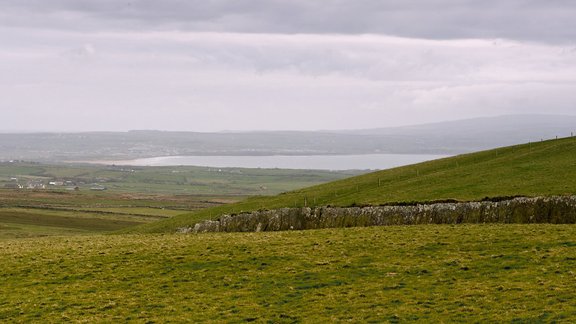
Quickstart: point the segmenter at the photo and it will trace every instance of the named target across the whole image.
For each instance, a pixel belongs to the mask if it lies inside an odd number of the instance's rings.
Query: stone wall
[[[218,220],[201,222],[190,227],[180,228],[179,232],[187,233],[216,232],[248,232],[294,230],[349,227],[425,224],[493,223],[539,223],[572,224],[576,223],[576,196],[556,196],[554,197],[518,198],[496,202],[492,201],[449,203],[420,204],[408,206],[383,206],[338,208],[337,207],[299,208],[288,208],[258,211],[233,215],[223,215]]]

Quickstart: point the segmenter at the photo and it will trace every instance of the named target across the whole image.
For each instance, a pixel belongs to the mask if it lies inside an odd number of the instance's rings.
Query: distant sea
[[[146,158],[132,160],[110,161],[93,161],[93,163],[105,164],[141,166],[200,166],[230,168],[228,167],[252,168],[308,169],[331,170],[349,170],[353,169],[362,170],[379,170],[417,163],[425,161],[448,157],[448,155],[406,154],[367,154],[365,155],[322,155],[300,156],[286,156],[282,155],[268,156],[173,156]]]

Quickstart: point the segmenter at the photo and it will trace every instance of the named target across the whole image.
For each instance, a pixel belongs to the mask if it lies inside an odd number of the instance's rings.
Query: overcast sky
[[[0,0],[0,131],[87,131],[147,129],[198,131],[285,129],[300,130],[374,128],[485,116],[536,113],[576,115],[576,1],[569,0],[185,0]]]

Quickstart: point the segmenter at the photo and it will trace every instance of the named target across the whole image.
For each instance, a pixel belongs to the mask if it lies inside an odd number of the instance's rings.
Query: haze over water
[[[221,167],[262,168],[307,169],[333,170],[366,169],[379,170],[417,163],[425,161],[447,157],[447,155],[409,154],[367,154],[365,155],[324,155],[302,156],[284,156],[280,155],[270,156],[178,156],[158,157],[120,161],[99,161],[99,163],[107,164],[141,166],[177,166],[181,165],[194,166]]]

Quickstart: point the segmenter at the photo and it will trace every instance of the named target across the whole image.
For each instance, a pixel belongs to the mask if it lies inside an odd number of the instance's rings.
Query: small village
[[[0,181],[0,188],[19,190],[52,190],[56,189],[61,190],[78,191],[82,189],[94,191],[104,191],[108,188],[98,183],[86,183],[82,181],[64,180],[43,180],[12,177],[7,181]]]

